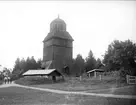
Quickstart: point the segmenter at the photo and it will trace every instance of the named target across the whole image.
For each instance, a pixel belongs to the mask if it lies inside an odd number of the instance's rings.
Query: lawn
[[[91,90],[86,91],[86,92],[97,93],[102,93],[109,94],[122,95],[136,95],[136,85],[129,85],[131,86],[127,86],[119,88],[113,88],[105,89]]]
[[[0,105],[65,105],[63,104],[68,105],[135,105],[136,101],[136,100],[122,99],[111,98],[97,97],[92,96],[76,95],[64,95],[53,93],[40,91],[36,90],[26,89],[18,87],[10,87],[6,88],[0,88]]]
[[[51,79],[49,79],[42,77],[25,77],[15,81],[16,83],[24,85],[36,87],[43,88],[56,89],[60,90],[73,91],[82,91],[86,92],[101,93],[111,94],[126,95],[136,95],[136,85],[132,85],[130,86],[125,83],[120,83],[118,78],[115,79],[115,77],[106,76],[101,80],[98,79],[100,78],[82,78],[82,80],[81,81],[79,77],[66,77],[64,82],[60,80],[54,83]],[[125,88],[121,88],[119,87],[123,87]],[[117,89],[116,89],[114,88],[118,88]]]
[[[103,89],[111,88],[116,87],[121,87],[127,85],[124,83],[119,83],[118,80],[112,77],[108,77],[104,78],[101,80],[98,79],[100,78],[82,78],[82,79],[81,81],[79,77],[67,77],[66,76],[65,81],[58,81],[54,83],[51,79],[49,79],[42,77],[25,77],[15,81],[16,83],[24,85],[30,85],[38,87],[46,88],[57,89],[65,90],[76,91],[84,91]]]

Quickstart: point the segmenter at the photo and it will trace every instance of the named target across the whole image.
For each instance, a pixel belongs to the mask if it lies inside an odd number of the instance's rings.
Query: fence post
[[[126,75],[127,83],[128,85],[129,83],[129,75]]]
[[[100,73],[99,77],[100,75],[100,80],[102,80],[102,75]]]
[[[96,79],[96,71],[94,71],[94,76]]]
[[[89,74],[89,79],[90,77],[90,72]]]
[[[82,80],[82,76],[80,76],[80,82]]]

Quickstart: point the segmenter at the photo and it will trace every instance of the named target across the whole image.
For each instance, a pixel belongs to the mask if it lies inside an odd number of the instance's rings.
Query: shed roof
[[[89,71],[86,73],[95,72],[93,71],[100,72],[104,72],[104,70],[102,69],[94,69]]]
[[[55,69],[43,69],[45,70],[42,69],[40,70],[29,70],[22,75],[24,76],[28,76],[41,75],[49,75],[54,72],[57,72],[60,76],[61,74]]]

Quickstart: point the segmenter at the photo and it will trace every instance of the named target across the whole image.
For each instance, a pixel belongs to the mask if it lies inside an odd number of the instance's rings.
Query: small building
[[[87,72],[87,73],[89,77],[96,77],[100,75],[103,75],[101,74],[105,71],[101,69],[94,69]]]
[[[57,75],[58,77],[62,76],[62,78],[63,78],[62,74],[58,71],[55,69],[46,69],[48,70],[44,69],[40,69],[42,70],[29,70],[22,75],[25,76],[51,76],[53,81],[57,81],[56,80]]]

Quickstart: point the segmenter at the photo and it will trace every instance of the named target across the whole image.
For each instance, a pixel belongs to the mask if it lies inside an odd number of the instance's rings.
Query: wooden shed
[[[101,74],[105,71],[101,69],[94,69],[87,72],[87,73],[89,77],[93,76],[94,77],[98,77],[96,76],[103,75]]]
[[[52,80],[55,81],[56,81],[56,77],[58,76],[62,76],[63,77],[62,75],[58,70],[54,69],[41,69],[39,70],[29,70],[22,75],[25,76],[52,76]]]

